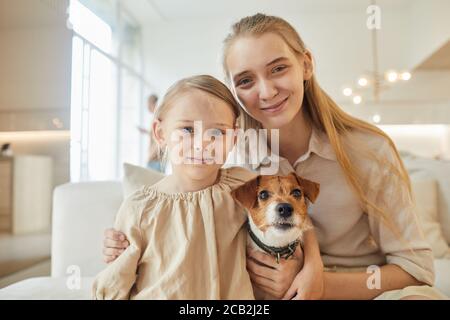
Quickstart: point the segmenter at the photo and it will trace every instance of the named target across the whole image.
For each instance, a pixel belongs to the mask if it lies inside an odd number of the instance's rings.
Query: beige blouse
[[[92,290],[94,299],[254,299],[250,278],[246,270],[246,230],[245,226],[246,216],[241,208],[234,201],[229,192],[256,175],[242,168],[220,169],[220,176],[218,182],[212,186],[197,192],[181,193],[165,193],[159,190],[163,186],[165,191],[170,187],[165,178],[152,186],[147,186],[134,193],[123,202],[116,219],[115,228],[125,233],[131,245],[121,255],[96,277]]]
[[[365,132],[353,131],[344,136],[344,142],[348,150],[352,163],[363,172],[366,196],[378,206],[383,207],[400,233],[401,239],[396,235],[369,210],[365,211],[360,204],[357,196],[346,179],[326,134],[313,129],[307,152],[294,162],[293,166],[285,159],[272,154],[267,157],[259,151],[253,164],[249,164],[248,154],[246,163],[238,162],[245,158],[244,152],[235,148],[227,160],[227,164],[242,165],[252,170],[259,171],[274,165],[280,175],[294,171],[299,175],[320,184],[320,194],[315,204],[310,206],[310,216],[316,231],[324,264],[327,267],[364,267],[372,265],[396,264],[418,280],[430,285],[434,284],[433,258],[431,248],[425,240],[418,223],[414,201],[410,197],[406,185],[389,172],[389,163],[398,168],[399,164],[395,159],[393,150],[385,139]],[[378,166],[365,156],[369,153],[388,159],[386,165]],[[262,149],[264,141],[258,145]],[[252,152],[259,149],[255,147]]]

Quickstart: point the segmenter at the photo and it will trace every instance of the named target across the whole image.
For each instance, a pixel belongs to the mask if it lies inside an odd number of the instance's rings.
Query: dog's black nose
[[[281,203],[277,205],[275,209],[281,217],[286,218],[290,217],[292,215],[293,209],[292,205],[288,203]]]

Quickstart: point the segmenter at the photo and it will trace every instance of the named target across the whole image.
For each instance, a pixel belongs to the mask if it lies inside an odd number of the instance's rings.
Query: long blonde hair
[[[389,214],[382,208],[370,201],[364,188],[362,173],[360,169],[355,167],[344,145],[343,137],[347,132],[357,129],[373,134],[386,139],[395,156],[395,163],[387,163],[386,159],[379,159],[372,152],[367,151],[381,167],[388,165],[392,173],[399,177],[401,182],[407,186],[408,194],[412,200],[411,184],[408,174],[402,162],[399,154],[392,140],[381,130],[375,126],[352,116],[342,110],[322,89],[313,74],[312,79],[304,81],[304,96],[302,109],[315,128],[326,134],[347,180],[357,195],[366,213],[368,208],[372,209],[376,217],[381,219],[396,235],[402,238],[401,234],[390,218]],[[226,61],[229,50],[235,41],[241,36],[258,36],[270,32],[276,34],[281,37],[296,54],[302,56],[307,52],[307,48],[297,32],[288,22],[278,17],[261,14],[257,14],[242,19],[233,25],[231,32],[224,41],[223,66],[228,84],[232,81],[229,77]],[[241,123],[242,128],[260,128],[261,124],[244,111]]]
[[[225,84],[210,75],[196,75],[179,80],[168,89],[160,105],[155,109],[154,120],[163,120],[169,109],[173,105],[175,100],[182,94],[194,90],[199,90],[209,94],[227,103],[233,112],[235,123],[240,120],[241,110],[233,95]],[[162,168],[164,168],[167,162],[167,158],[168,152],[167,148],[163,149],[159,148],[158,144],[157,144],[154,131],[152,126],[151,139],[151,144],[156,146],[155,158],[160,160]]]

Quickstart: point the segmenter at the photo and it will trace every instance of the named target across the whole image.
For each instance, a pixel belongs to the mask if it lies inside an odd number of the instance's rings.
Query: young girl
[[[124,233],[130,244],[120,257],[97,276],[93,286],[93,295],[96,299],[254,299],[251,283],[245,264],[246,230],[244,226],[247,216],[235,204],[230,191],[255,175],[242,168],[220,169],[234,141],[224,143],[226,130],[234,130],[239,113],[239,108],[231,93],[224,84],[210,76],[195,76],[180,81],[170,88],[156,114],[153,130],[157,144],[169,152],[173,173],[152,186],[147,186],[136,192],[124,201],[117,216],[115,228]],[[200,121],[203,131],[196,132],[197,128],[193,121]],[[192,143],[199,136],[200,142]],[[204,131],[207,139],[202,140]]]
[[[312,208],[311,217],[315,229],[305,234],[304,265],[299,273],[296,266],[284,261],[278,265],[271,256],[260,253],[253,254],[246,262],[253,283],[264,291],[281,299],[437,299],[445,297],[434,288],[433,256],[430,247],[423,238],[416,217],[409,178],[392,140],[381,130],[344,112],[324,91],[316,81],[312,56],[296,31],[289,23],[278,17],[257,14],[242,19],[232,26],[232,31],[225,41],[224,56],[224,70],[228,81],[244,111],[243,128],[279,129],[279,157],[260,158],[258,163],[244,163],[246,167],[258,171],[265,165],[276,163],[281,174],[293,171],[310,180],[320,183],[321,195]],[[116,248],[127,247],[126,239],[118,241],[120,234],[110,230],[106,235],[106,256],[109,261],[121,253]],[[320,249],[313,245],[316,233]],[[373,277],[380,281],[370,282]],[[253,261],[263,262],[267,267]]]

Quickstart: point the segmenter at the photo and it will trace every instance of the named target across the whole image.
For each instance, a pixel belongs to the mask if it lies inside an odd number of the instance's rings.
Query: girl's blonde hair
[[[190,92],[194,90],[199,90],[215,97],[225,102],[231,109],[234,116],[235,124],[240,119],[241,111],[239,106],[233,95],[225,84],[210,75],[197,75],[182,79],[178,81],[170,87],[164,96],[161,104],[157,106],[154,116],[154,120],[162,120],[165,116],[170,108],[174,103],[176,99],[180,97],[183,93]],[[151,138],[151,150],[154,150],[153,158],[161,160],[161,166],[164,168],[167,162],[167,154],[168,156],[167,148],[163,150],[158,145],[156,141],[155,134],[152,127]]]
[[[353,162],[344,146],[343,136],[348,132],[357,129],[376,135],[385,139],[393,151],[397,165],[376,157],[373,152],[366,151],[382,167],[387,165],[390,170],[407,187],[408,195],[412,200],[411,184],[408,174],[401,160],[398,152],[392,140],[381,130],[375,126],[351,116],[342,110],[321,88],[313,75],[311,79],[304,82],[304,97],[302,109],[315,128],[326,134],[334,151],[347,180],[355,191],[364,209],[368,212],[368,208],[372,209],[376,217],[381,219],[398,237],[403,238],[391,220],[389,214],[381,207],[369,200],[363,181],[362,171],[355,167]],[[231,32],[224,41],[223,66],[227,80],[231,85],[226,60],[230,48],[239,37],[246,36],[258,36],[270,32],[276,34],[282,38],[297,55],[302,56],[307,52],[306,46],[295,29],[286,21],[278,17],[257,14],[242,19],[233,25]],[[245,112],[242,112],[241,125],[244,129],[251,128],[260,128],[261,124]]]

